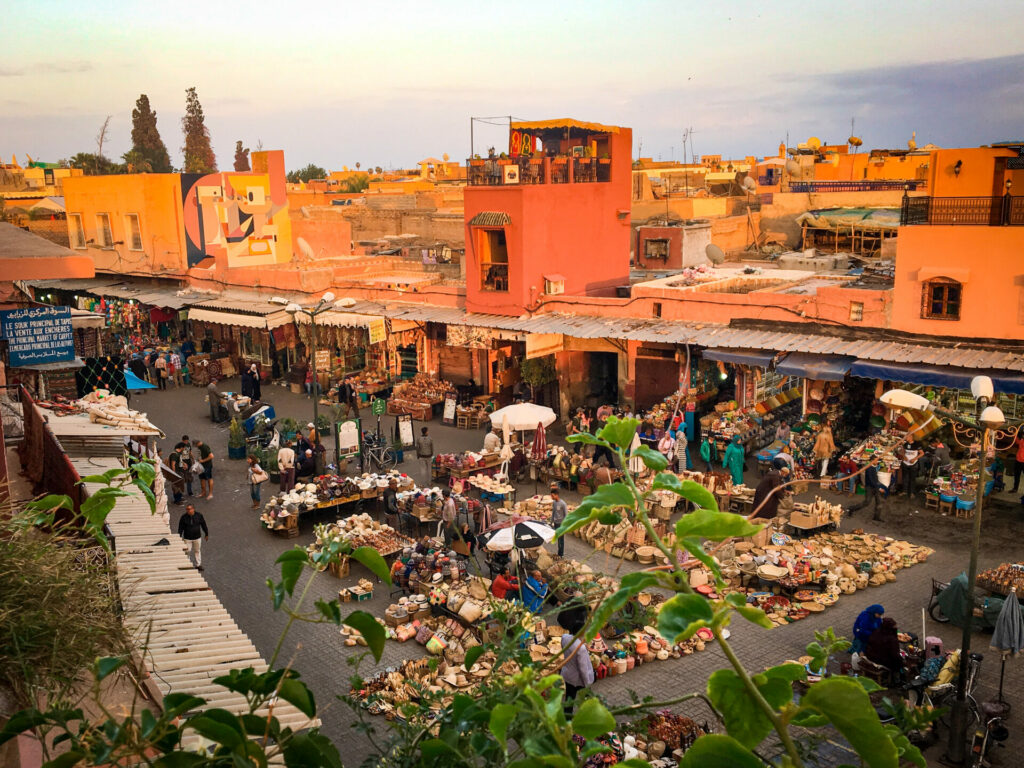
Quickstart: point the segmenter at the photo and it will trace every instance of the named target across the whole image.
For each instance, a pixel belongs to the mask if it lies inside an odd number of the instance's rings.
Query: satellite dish
[[[855,136],[850,136],[847,141],[849,145],[854,147],[858,147],[862,146],[863,142],[859,137]]]
[[[706,255],[710,262],[714,264],[720,264],[724,262],[725,258],[725,254],[719,246],[713,243],[711,243],[706,246]]]
[[[820,148],[822,144],[821,140],[817,136],[813,136],[808,139],[807,144],[808,147],[815,150]]]
[[[786,163],[785,167],[787,172],[791,175],[797,175],[800,171],[800,166],[795,160],[790,159]]]
[[[315,254],[312,248],[304,238],[298,237],[296,241],[300,251],[307,259],[315,259]]]
[[[744,178],[742,182],[742,186],[746,191],[751,192],[755,191],[757,187],[757,182],[749,175]]]

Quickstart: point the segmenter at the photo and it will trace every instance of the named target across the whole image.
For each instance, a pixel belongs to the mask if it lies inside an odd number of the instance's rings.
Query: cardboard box
[[[351,602],[353,598],[348,588],[339,590],[339,602],[346,603]]]

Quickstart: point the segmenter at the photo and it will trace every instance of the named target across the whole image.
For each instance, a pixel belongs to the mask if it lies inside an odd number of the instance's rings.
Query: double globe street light
[[[879,400],[891,408],[924,411],[930,414],[929,420],[917,428],[922,428],[940,415],[949,420],[954,431],[954,437],[960,443],[959,436],[971,438],[973,444],[977,444],[979,452],[979,475],[977,484],[967,588],[968,599],[973,600],[976,581],[980,543],[982,511],[987,483],[986,476],[987,455],[996,438],[1012,436],[1017,430],[1002,432],[1006,420],[1000,408],[990,404],[994,396],[993,382],[987,375],[972,378],[971,391],[976,403],[976,420],[972,421],[960,415],[938,408],[925,397],[903,389],[895,389],[885,392]],[[973,607],[969,607],[962,630],[961,651],[954,704],[951,714],[951,725],[946,757],[951,764],[960,765],[966,760],[968,718],[966,685],[971,643]]]

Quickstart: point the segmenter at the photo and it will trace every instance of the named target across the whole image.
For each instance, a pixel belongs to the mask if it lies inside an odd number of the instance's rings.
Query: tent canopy
[[[970,389],[971,380],[978,375],[989,375],[992,379],[995,391],[1007,394],[1024,394],[1024,375],[1011,372],[991,372],[941,366],[918,364],[879,362],[860,359],[852,363],[849,373],[854,376],[930,386],[948,387],[960,389]]]
[[[708,348],[702,354],[705,359],[736,364],[741,364],[764,368],[768,368],[775,356],[773,351],[749,349]]]
[[[855,359],[851,357],[830,357],[800,352],[795,352],[787,355],[785,359],[777,364],[775,369],[777,373],[815,380],[822,380],[839,381],[843,380]]]

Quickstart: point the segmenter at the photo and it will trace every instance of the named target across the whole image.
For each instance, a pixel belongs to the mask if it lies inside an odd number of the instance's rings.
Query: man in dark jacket
[[[859,504],[849,509],[847,514],[851,516],[856,512],[865,507],[874,500],[874,508],[873,519],[877,521],[882,521],[881,510],[883,499],[883,494],[887,491],[887,487],[881,484],[876,466],[872,464],[865,471],[863,477],[863,481],[865,488],[865,499]]]
[[[777,516],[779,504],[785,492],[777,490],[785,481],[789,474],[788,466],[770,470],[759,483],[755,491],[753,506],[754,512],[751,516],[756,519],[771,519]]]
[[[185,513],[179,520],[177,531],[179,536],[183,539],[186,546],[186,550],[197,570],[202,571],[201,552],[202,540],[208,540],[209,533],[207,524],[202,514],[197,512],[193,504],[187,504]]]

